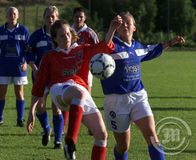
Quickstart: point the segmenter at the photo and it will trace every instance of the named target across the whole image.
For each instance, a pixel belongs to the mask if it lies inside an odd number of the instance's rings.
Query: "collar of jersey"
[[[122,43],[129,47],[131,47],[133,43],[133,42],[132,40],[130,44],[129,44],[126,42],[125,42],[119,38],[120,37],[115,36],[116,39]]]
[[[57,52],[62,52],[66,54],[67,54],[74,48],[78,46],[78,44],[76,42],[72,44],[69,48],[70,49],[66,49],[68,50],[58,47],[56,49]]]
[[[46,32],[45,26],[42,26],[42,30],[43,34],[45,34],[50,37],[51,37],[50,33]]]
[[[80,29],[77,31],[77,34],[81,32],[82,32],[87,29],[87,26],[84,22],[84,26]],[[72,28],[76,29],[75,28],[74,24],[73,23]]]
[[[7,28],[8,23],[6,22],[4,26],[4,28]],[[16,28],[12,28],[14,29],[19,27],[19,23],[17,23],[15,27]]]

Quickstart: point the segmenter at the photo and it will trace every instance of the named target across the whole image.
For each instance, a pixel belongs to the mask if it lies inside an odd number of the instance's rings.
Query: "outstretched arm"
[[[35,111],[39,98],[39,97],[32,96],[31,101],[31,103],[29,113],[26,127],[29,134],[30,133],[31,133],[34,127],[35,119]]]
[[[184,44],[185,42],[185,41],[184,37],[180,36],[178,36],[174,38],[167,42],[163,43],[163,48],[166,49],[173,46],[173,45],[178,44]]]
[[[105,38],[105,42],[108,44],[112,42],[112,39],[114,35],[116,30],[119,28],[122,23],[122,19],[121,16],[118,15],[111,21],[108,32],[106,34]]]

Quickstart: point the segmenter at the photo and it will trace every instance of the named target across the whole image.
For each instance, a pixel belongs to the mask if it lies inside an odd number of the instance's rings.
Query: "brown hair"
[[[77,34],[74,29],[70,27],[69,23],[65,20],[63,19],[59,19],[61,20],[56,20],[53,25],[52,25],[50,30],[51,34],[51,37],[53,42],[56,48],[57,46],[56,38],[58,29],[62,28],[65,24],[66,25],[69,27],[72,37],[72,43],[78,40],[79,38]]]

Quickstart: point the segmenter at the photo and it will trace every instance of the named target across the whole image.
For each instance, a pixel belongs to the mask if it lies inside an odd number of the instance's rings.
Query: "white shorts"
[[[127,130],[130,126],[131,122],[133,122],[140,119],[148,116],[152,116],[153,114],[149,104],[147,96],[147,93],[144,89],[138,92],[134,92],[126,94],[117,94],[105,95],[104,106],[105,117],[108,129],[109,129],[115,132],[123,132]]]
[[[88,85],[91,89],[92,88],[93,82],[93,76],[91,72],[89,70],[88,79]]]
[[[0,84],[12,84],[12,83],[16,85],[24,85],[28,84],[28,81],[27,76],[21,77],[9,77],[11,76],[8,77],[4,76],[0,76]]]
[[[62,110],[62,108],[65,108],[65,106],[62,106],[62,105],[58,103],[57,99],[60,95],[61,99],[63,99],[63,96],[66,91],[69,87],[70,86],[75,86],[81,89],[86,94],[86,98],[83,109],[83,115],[86,115],[98,112],[100,111],[98,109],[92,98],[87,89],[82,86],[78,84],[73,81],[68,81],[64,83],[59,83],[55,84],[50,88],[50,92],[51,94],[52,100],[56,106]],[[63,89],[65,85],[67,85],[69,86],[64,88],[66,89]]]

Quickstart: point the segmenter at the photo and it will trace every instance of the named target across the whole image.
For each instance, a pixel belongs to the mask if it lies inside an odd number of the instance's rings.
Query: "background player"
[[[34,32],[32,34],[30,37],[29,44],[31,48],[31,52],[27,55],[29,65],[31,66],[32,72],[32,77],[33,83],[39,68],[40,62],[42,58],[47,52],[53,48],[52,40],[50,34],[50,29],[53,23],[58,19],[59,15],[58,8],[55,6],[49,6],[45,8],[43,15],[43,19],[44,23],[43,27],[40,28]],[[49,89],[46,87],[43,98],[39,100],[36,115],[43,129],[42,139],[42,143],[45,147],[47,145],[50,139],[50,135],[51,129],[48,118],[48,114],[46,111],[46,105],[47,97],[49,93]],[[62,148],[62,141],[63,121],[63,117],[61,111],[52,103],[53,120],[54,134],[54,149],[58,149]]]
[[[136,25],[135,21],[133,17],[129,12],[119,14],[122,18],[123,22],[121,26],[117,30],[118,36],[114,37],[113,41],[115,45],[115,53],[112,55],[115,60],[116,64],[116,69],[113,75],[109,78],[102,81],[102,86],[105,97],[104,108],[106,121],[108,126],[111,131],[112,129],[116,142],[114,149],[114,154],[115,160],[128,160],[128,152],[130,141],[131,136],[130,125],[132,121],[138,126],[144,137],[148,145],[149,155],[150,153],[151,160],[164,160],[164,154],[162,148],[155,131],[155,124],[153,115],[148,101],[147,94],[142,83],[141,78],[141,62],[153,59],[161,55],[164,48],[170,47],[178,43],[180,44],[184,43],[183,37],[179,36],[166,43],[162,43],[151,45],[144,45],[137,41],[133,40],[133,34],[136,30]]]
[[[20,25],[18,22],[19,16],[19,12],[17,8],[12,6],[8,8],[6,15],[7,21],[4,25],[0,27],[0,124],[3,124],[4,121],[3,116],[3,109],[4,111],[6,93],[7,93],[8,84],[14,84],[14,91],[16,98],[17,120],[17,126],[19,127],[23,127],[24,125],[23,120],[24,122],[24,111],[25,107],[24,92],[24,87],[22,87],[28,83],[27,76],[27,65],[25,60],[25,56],[27,48],[29,37],[29,33],[28,29],[24,26]]]

